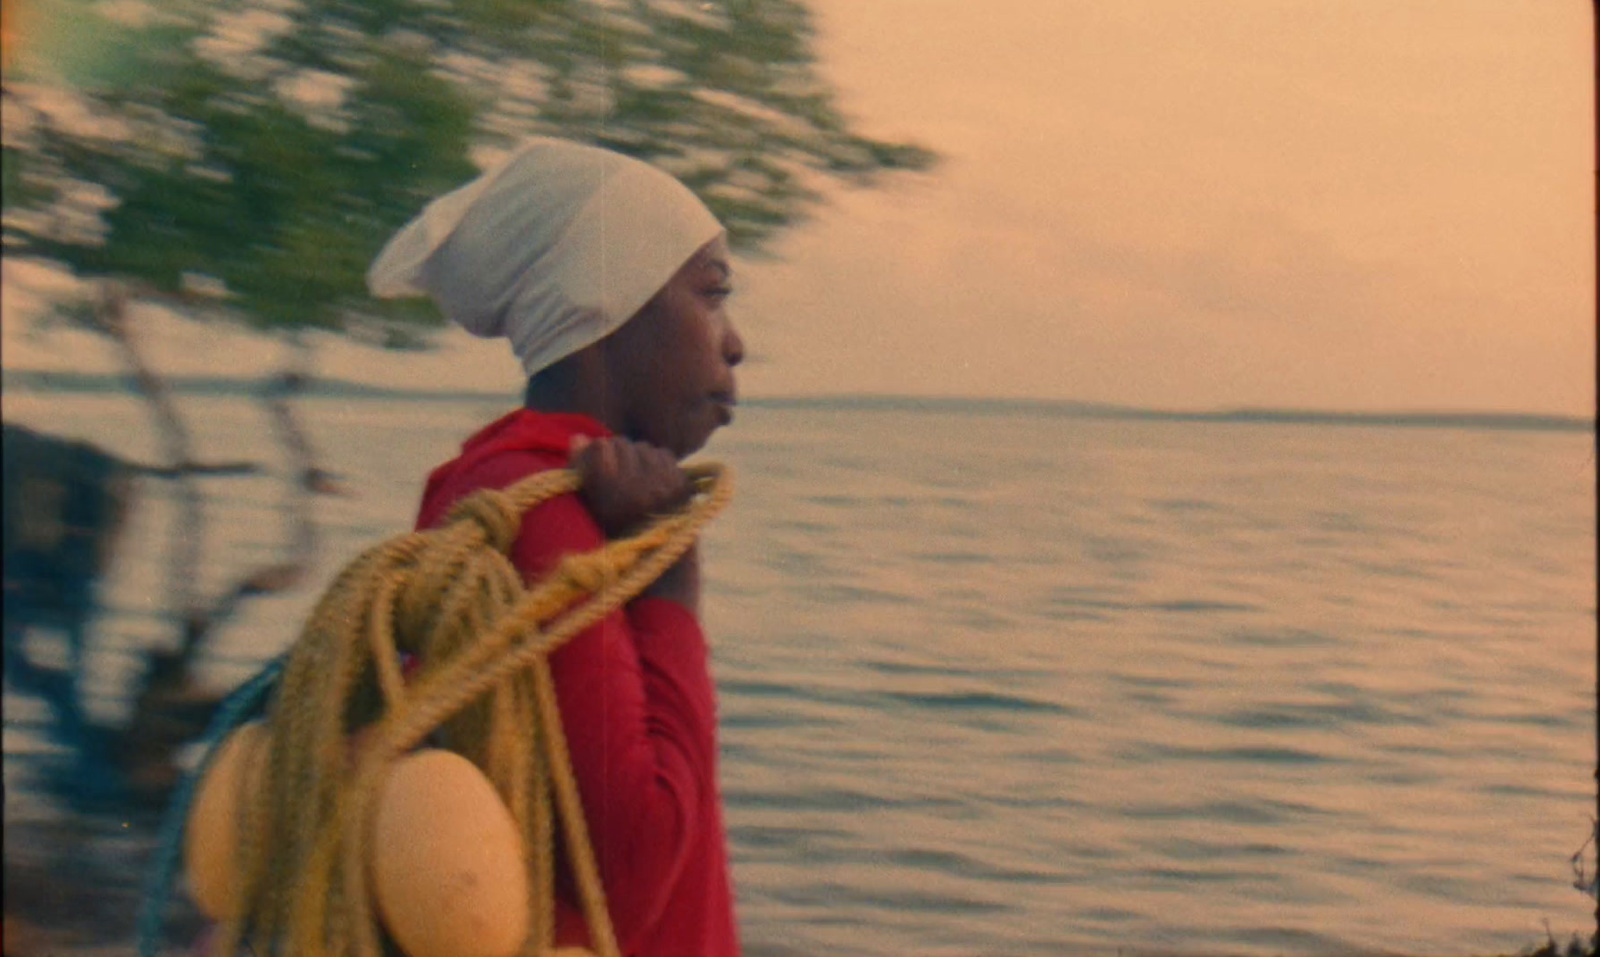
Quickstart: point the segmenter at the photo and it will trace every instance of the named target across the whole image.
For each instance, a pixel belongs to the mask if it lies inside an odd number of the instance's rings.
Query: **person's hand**
[[[687,502],[693,494],[693,483],[669,451],[649,444],[618,437],[598,439],[576,436],[571,444],[570,465],[579,475],[582,483],[578,494],[608,539],[621,537],[636,531],[649,518],[675,509]]]
[[[669,451],[648,444],[619,438],[593,440],[580,435],[572,440],[569,464],[583,481],[578,494],[609,540],[635,531],[649,517],[677,508],[690,499],[694,485]],[[697,616],[700,596],[700,574],[697,547],[691,547],[685,555],[640,594],[675,601]]]

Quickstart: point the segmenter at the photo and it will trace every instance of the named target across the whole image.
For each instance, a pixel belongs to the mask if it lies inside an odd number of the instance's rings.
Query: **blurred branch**
[[[162,469],[176,481],[178,516],[173,529],[167,581],[168,606],[182,622],[190,622],[199,612],[193,583],[197,580],[203,519],[201,494],[195,479],[190,437],[166,381],[151,368],[140,349],[130,313],[133,290],[127,282],[102,281],[95,305],[95,320],[100,330],[112,338],[140,393],[149,406],[167,465]]]
[[[307,351],[302,340],[294,339],[297,361],[271,381],[263,398],[279,442],[288,453],[290,478],[283,508],[290,531],[286,557],[280,562],[264,565],[241,577],[207,609],[187,622],[179,655],[186,669],[210,632],[235,614],[241,603],[248,599],[287,590],[302,582],[313,558],[317,542],[311,494],[336,490],[330,475],[319,468],[308,436],[296,417],[290,400],[305,389],[307,378],[300,369]]]
[[[176,467],[166,466],[152,466],[135,463],[131,465],[132,470],[138,474],[165,479],[181,478],[187,475],[229,477],[260,474],[261,468],[259,464],[246,461],[235,462],[199,463],[183,463]]]
[[[169,604],[180,626],[178,649],[150,652],[129,725],[119,736],[118,759],[135,791],[163,796],[177,778],[171,755],[200,731],[222,695],[199,688],[193,678],[194,664],[212,635],[250,599],[291,589],[304,580],[314,557],[317,540],[311,495],[336,489],[331,476],[318,467],[310,439],[294,413],[292,399],[306,388],[306,347],[297,336],[291,366],[271,381],[262,395],[277,438],[289,456],[288,489],[283,509],[289,532],[285,558],[247,572],[208,603],[199,599],[196,586],[205,537],[201,494],[196,479],[201,474],[234,474],[258,469],[251,463],[195,463],[191,453],[191,440],[168,384],[148,363],[140,349],[129,308],[136,286],[106,281],[102,286],[94,316],[97,327],[113,339],[153,414],[168,465],[148,470],[177,482],[178,511],[168,572]]]
[[[1588,869],[1588,862],[1592,848],[1600,855],[1600,819],[1591,818],[1591,823],[1589,833],[1583,845],[1571,856],[1570,861],[1574,876],[1573,887],[1588,896],[1594,897],[1600,902],[1600,865],[1592,874]]]

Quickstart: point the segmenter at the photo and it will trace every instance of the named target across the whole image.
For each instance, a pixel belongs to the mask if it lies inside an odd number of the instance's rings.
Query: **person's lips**
[[[737,403],[737,397],[731,389],[710,393],[710,399],[715,409],[720,424],[724,426],[729,424],[733,419],[734,407]]]

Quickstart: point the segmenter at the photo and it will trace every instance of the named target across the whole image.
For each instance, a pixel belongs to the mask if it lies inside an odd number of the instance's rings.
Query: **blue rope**
[[[205,746],[205,753],[198,766],[180,782],[162,824],[154,862],[144,890],[144,901],[138,925],[138,952],[141,957],[157,957],[162,941],[162,929],[182,851],[184,828],[201,778],[214,760],[224,738],[262,708],[285,666],[288,655],[275,659],[222,702],[201,741]]]

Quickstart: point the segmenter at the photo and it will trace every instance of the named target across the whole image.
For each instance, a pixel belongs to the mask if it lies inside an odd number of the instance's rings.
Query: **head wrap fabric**
[[[390,240],[368,271],[368,290],[380,299],[429,294],[449,319],[479,337],[506,337],[529,376],[611,334],[645,305],[700,248],[723,233],[722,225],[688,188],[664,171],[636,159],[595,147],[543,137],[527,140],[499,166],[435,201]]]

